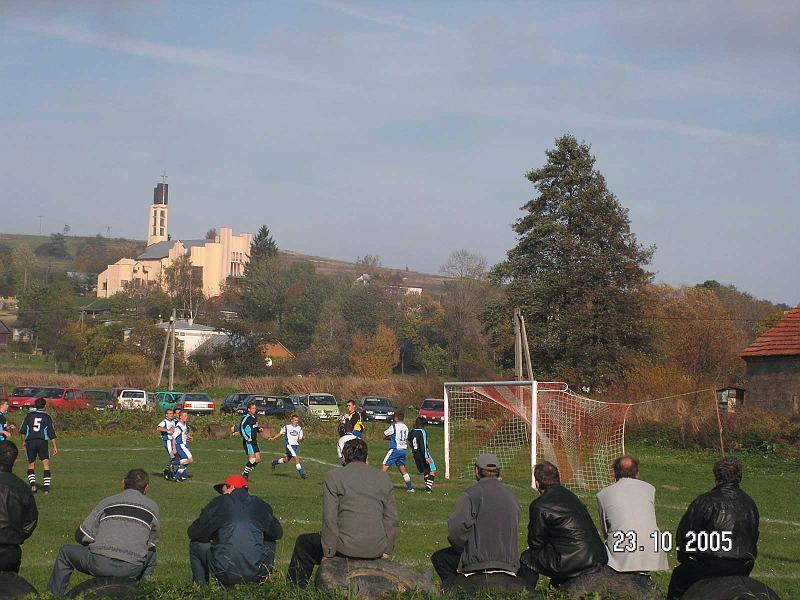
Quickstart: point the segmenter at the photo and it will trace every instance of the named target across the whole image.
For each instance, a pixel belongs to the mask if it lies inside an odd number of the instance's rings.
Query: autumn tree
[[[174,260],[164,270],[163,276],[166,290],[169,296],[173,299],[174,307],[180,308],[193,316],[197,313],[200,305],[204,299],[202,275],[202,271],[195,269],[189,256],[183,255]]]
[[[522,207],[524,214],[513,226],[518,244],[508,252],[506,260],[495,267],[492,273],[494,281],[507,286],[505,306],[493,306],[510,317],[515,307],[521,308],[526,318],[534,369],[541,378],[565,379],[575,386],[605,387],[619,377],[637,354],[647,348],[650,340],[641,324],[643,315],[643,291],[652,276],[646,269],[655,249],[640,245],[631,229],[627,211],[607,187],[604,177],[597,169],[589,145],[569,134],[555,140],[555,147],[547,152],[546,165],[528,173],[527,178],[536,190],[536,196]]]
[[[396,337],[393,330],[382,324],[377,327],[373,336],[369,337],[362,333],[354,334],[352,340],[352,349],[350,357],[354,373],[358,376],[377,379],[389,376],[399,361],[399,351],[397,347]]]
[[[338,307],[335,302],[328,302],[323,309],[316,324],[312,344],[302,358],[302,362],[308,364],[308,370],[316,373],[334,375],[342,374],[348,371],[351,340],[346,323]]]

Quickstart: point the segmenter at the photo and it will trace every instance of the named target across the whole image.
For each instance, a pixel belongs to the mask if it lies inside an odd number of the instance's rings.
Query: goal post
[[[471,477],[476,457],[483,452],[495,453],[500,457],[503,479],[534,487],[534,465],[541,460],[549,460],[559,467],[563,483],[573,488],[598,489],[611,482],[611,464],[624,450],[624,425],[630,405],[604,402],[571,393],[566,383],[530,381],[450,382],[444,384],[445,416],[445,478]]]

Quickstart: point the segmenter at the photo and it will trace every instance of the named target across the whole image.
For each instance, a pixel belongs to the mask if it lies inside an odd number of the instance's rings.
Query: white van
[[[148,410],[147,394],[145,390],[133,389],[122,389],[118,395],[117,404],[118,408],[124,410]]]

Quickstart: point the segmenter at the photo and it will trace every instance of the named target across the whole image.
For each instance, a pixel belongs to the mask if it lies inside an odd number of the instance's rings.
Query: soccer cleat
[[[43,489],[43,493],[46,495],[49,494],[50,491],[48,487],[44,487]]]
[[[165,468],[163,472],[163,476],[165,480],[170,480],[174,477],[172,477],[172,473],[170,468]]]
[[[431,494],[432,494],[432,491],[434,490],[430,489],[426,489],[426,493]]]
[[[31,488],[31,492],[34,494],[38,493],[37,492],[37,487],[34,485],[32,485]]]
[[[300,475],[301,479],[306,479],[307,477],[308,476],[304,473],[301,473]]]
[[[415,493],[416,490],[413,488],[410,488],[406,490],[408,493]]]

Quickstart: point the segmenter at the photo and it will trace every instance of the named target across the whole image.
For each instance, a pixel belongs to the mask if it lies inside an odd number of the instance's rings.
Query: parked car
[[[335,397],[331,394],[325,393],[309,393],[303,397],[301,403],[305,408],[305,412],[309,415],[324,420],[337,419],[341,414]]]
[[[442,399],[429,398],[424,400],[420,407],[418,416],[424,418],[428,424],[438,424],[443,425],[445,420],[444,405],[444,400]]]
[[[246,398],[252,394],[248,392],[239,392],[228,395],[220,405],[220,411],[222,414],[237,413],[239,406]]]
[[[121,389],[117,397],[117,407],[122,410],[147,410],[148,406],[147,392],[145,390],[137,389]]]
[[[179,400],[179,404],[181,409],[192,414],[212,414],[215,409],[215,404],[213,400],[207,393],[201,392],[195,392],[191,393],[184,393]]]
[[[184,392],[172,391],[161,391],[155,393],[155,400],[158,407],[158,411],[162,413],[168,409],[175,409],[178,405],[180,399]]]
[[[9,398],[9,411],[12,412],[18,411],[24,408],[34,407],[35,399],[46,394],[46,389],[41,387],[27,386],[18,386],[13,389],[11,396]]]
[[[115,401],[110,391],[106,390],[85,390],[84,393],[89,404],[89,407],[99,411],[110,410],[114,410],[116,406]]]
[[[375,397],[367,396],[362,399],[358,410],[361,414],[364,421],[376,420],[389,421],[393,419],[396,409],[389,399],[384,397]]]
[[[238,414],[244,414],[247,406],[251,401],[256,401],[256,411],[257,415],[268,416],[287,417],[296,411],[295,405],[288,396],[282,396],[251,394],[246,397],[240,404],[236,411]]]

